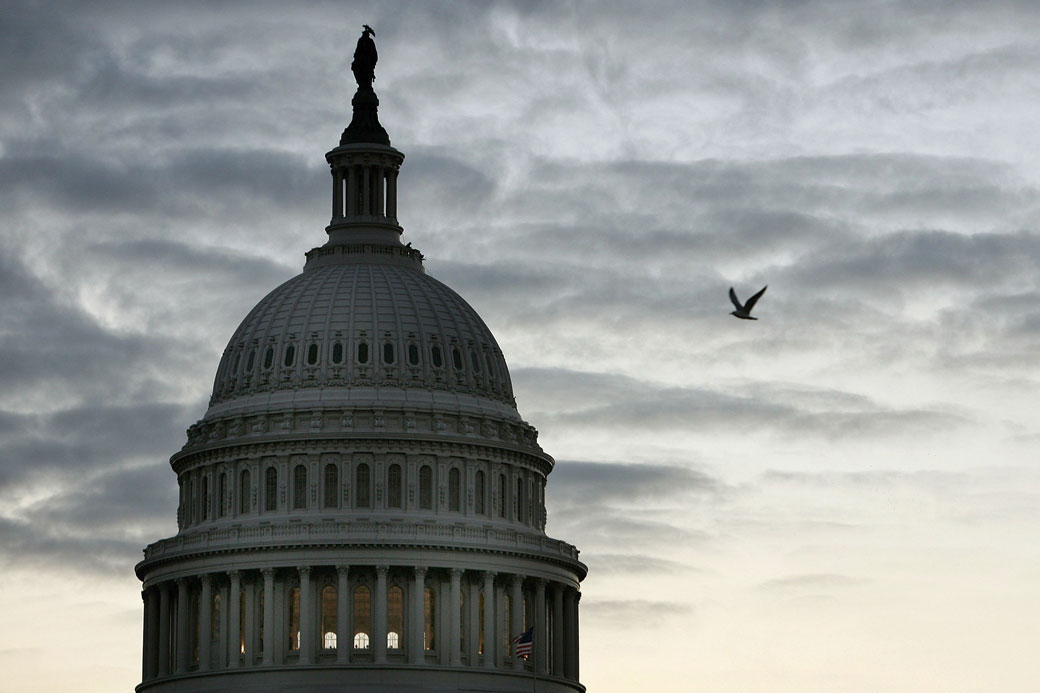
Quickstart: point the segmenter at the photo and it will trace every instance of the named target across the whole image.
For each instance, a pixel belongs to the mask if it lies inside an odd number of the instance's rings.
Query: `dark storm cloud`
[[[711,431],[740,433],[757,432],[794,436],[814,435],[829,438],[865,438],[935,432],[967,424],[963,416],[946,408],[924,409],[886,407],[863,396],[839,391],[761,383],[750,386],[746,393],[731,384],[725,392],[706,388],[662,386],[616,374],[584,373],[562,369],[515,369],[513,380],[536,393],[536,404],[547,410],[531,413],[531,419],[551,422],[552,427],[588,427],[609,429],[622,424],[652,431],[693,429],[702,432]]]

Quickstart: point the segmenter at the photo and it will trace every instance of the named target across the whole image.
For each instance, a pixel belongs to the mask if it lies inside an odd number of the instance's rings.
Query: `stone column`
[[[201,585],[199,620],[198,626],[199,632],[199,671],[208,671],[211,666],[212,600],[212,580],[210,574],[204,574],[199,577]]]
[[[310,566],[299,566],[298,570],[300,583],[300,603],[299,664],[309,664],[312,660],[314,622],[311,571]]]
[[[228,571],[229,583],[229,589],[227,609],[228,617],[227,639],[228,645],[227,658],[228,668],[238,668],[240,661],[243,635],[241,631],[241,578],[239,570]]]
[[[397,215],[397,184],[398,170],[392,169],[388,172],[387,183],[387,211],[386,216],[396,221]]]
[[[168,582],[161,582],[159,586],[159,621],[157,675],[161,677],[170,674],[170,663],[170,590]]]
[[[412,586],[413,598],[412,626],[411,631],[412,635],[410,663],[415,664],[422,664],[425,660],[425,578],[427,567],[415,566]]]
[[[385,663],[387,650],[387,584],[388,566],[376,566],[377,579],[371,613],[373,617],[372,628],[372,648],[375,663]]]
[[[341,564],[337,569],[338,578],[337,589],[337,663],[349,663],[353,642],[351,623],[352,597],[349,588],[349,567]]]
[[[244,651],[243,658],[245,666],[253,666],[255,662],[255,646],[257,631],[255,614],[257,607],[257,595],[258,591],[255,576],[254,579],[249,580],[246,586],[246,599],[244,631],[243,637],[244,641]]]
[[[512,589],[510,598],[512,629],[507,635],[512,646],[511,650],[512,654],[513,668],[518,670],[523,669],[523,659],[516,655],[516,647],[512,640],[526,630],[524,624],[524,608],[522,588],[523,577],[520,575],[513,575],[511,582]]]
[[[274,586],[275,568],[266,568],[261,570],[264,580],[263,629],[263,653],[262,662],[264,666],[271,666],[274,661],[274,646],[275,642],[274,623]]]
[[[581,597],[581,592],[576,589],[574,593],[573,638],[574,663],[573,668],[575,681],[580,681],[580,644],[579,609],[579,605]]]
[[[187,671],[190,654],[189,649],[190,645],[189,634],[189,616],[190,602],[188,584],[186,578],[179,578],[176,583],[178,588],[177,607],[177,639],[175,651],[176,673],[183,673]]]
[[[448,638],[449,658],[450,666],[461,666],[461,652],[460,648],[461,636],[460,610],[461,590],[461,578],[463,571],[454,567],[450,572],[450,584],[449,603],[446,608],[450,625]],[[442,613],[446,610],[442,606]]]
[[[534,612],[533,623],[534,627],[532,652],[535,670],[538,674],[546,674],[546,658],[548,639],[546,624],[545,582],[543,578],[535,579]]]
[[[484,588],[484,657],[483,661],[485,668],[494,668],[496,664],[496,630],[495,625],[496,619],[495,596],[495,579],[496,573],[492,571],[483,572]]]
[[[559,583],[553,583],[552,623],[552,666],[551,671],[552,675],[562,677],[564,673],[564,648],[563,585]]]
[[[156,673],[155,657],[157,650],[158,618],[158,608],[157,596],[153,588],[146,588],[141,591],[144,618],[143,623],[142,658],[142,681],[146,681],[155,677]]]
[[[573,680],[577,680],[576,665],[576,640],[575,636],[576,630],[576,607],[575,590],[567,587],[564,594],[564,676]]]

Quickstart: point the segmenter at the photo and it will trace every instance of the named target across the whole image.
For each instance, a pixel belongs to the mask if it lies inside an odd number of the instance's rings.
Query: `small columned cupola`
[[[326,230],[329,235],[327,246],[360,244],[401,245],[399,238],[403,230],[397,219],[397,177],[404,155],[390,145],[389,136],[378,120],[378,98],[372,87],[377,56],[372,29],[366,25],[358,42],[351,68],[359,87],[352,100],[353,113],[351,122],[343,133],[338,146],[326,154],[333,181],[332,219]]]

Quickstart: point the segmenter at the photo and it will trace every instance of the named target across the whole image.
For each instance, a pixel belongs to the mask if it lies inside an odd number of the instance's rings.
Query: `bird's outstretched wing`
[[[729,291],[729,297],[735,308],[739,311],[744,309],[744,307],[739,301],[732,286]]]
[[[749,313],[760,298],[765,292],[768,287],[768,285],[747,300],[747,301],[744,307],[747,312]]]

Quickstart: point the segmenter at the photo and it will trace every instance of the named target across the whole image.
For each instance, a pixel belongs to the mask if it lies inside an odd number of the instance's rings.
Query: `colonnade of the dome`
[[[543,677],[578,681],[578,593],[576,582],[447,565],[352,564],[340,562],[285,566],[271,565],[255,569],[234,568],[152,581],[144,586],[144,690],[152,682],[210,672],[271,667],[400,666],[480,668],[491,671],[525,672]],[[529,657],[516,656],[514,638],[532,628],[532,649]]]

